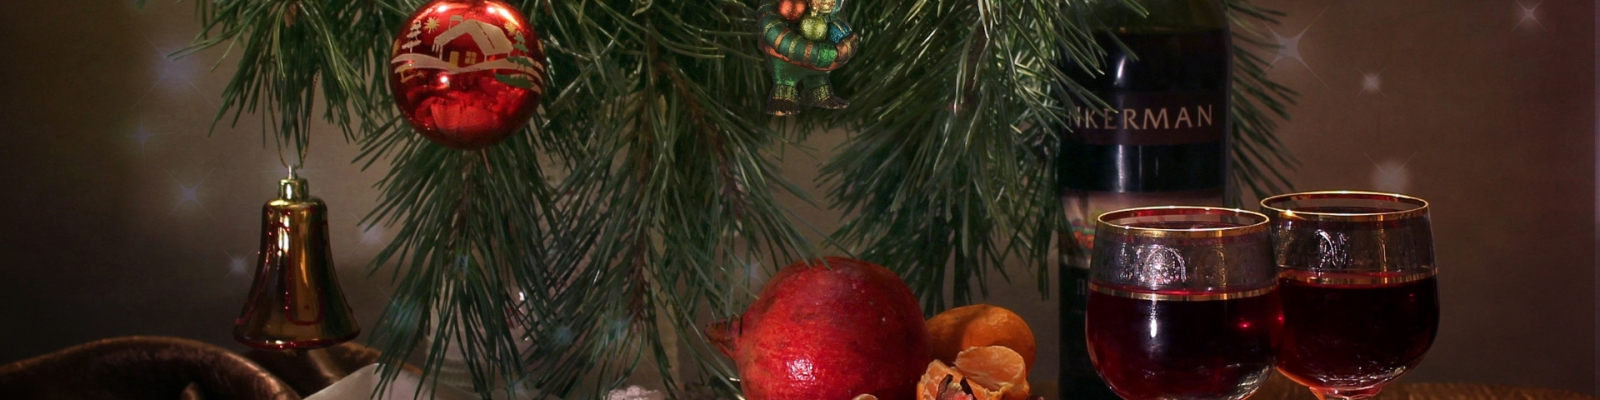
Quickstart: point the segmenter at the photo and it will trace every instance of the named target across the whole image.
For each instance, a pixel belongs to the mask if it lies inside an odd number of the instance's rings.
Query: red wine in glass
[[[1276,290],[1277,277],[1264,214],[1226,208],[1168,206],[1118,210],[1098,216],[1085,315],[1086,342],[1093,367],[1116,395],[1128,400],[1241,400],[1260,388],[1273,369],[1275,355],[1273,345],[1280,313]]]
[[[1419,364],[1435,338],[1439,316],[1436,278],[1430,273],[1405,275],[1370,273],[1319,274],[1286,269],[1280,282],[1284,322],[1279,351],[1280,369],[1286,376],[1308,387],[1357,394],[1396,379]]]
[[[1418,366],[1436,336],[1440,312],[1428,204],[1425,200],[1399,194],[1347,191],[1291,193],[1262,199],[1262,208],[1273,215],[1272,227],[1283,315],[1278,352],[1278,371],[1311,389],[1319,398],[1337,400],[1365,399],[1376,395],[1385,386]]]
[[[1249,395],[1269,376],[1274,364],[1272,341],[1278,314],[1278,294],[1269,287],[1256,293],[1166,293],[1132,292],[1143,297],[1168,297],[1164,299],[1144,299],[1118,295],[1102,288],[1090,292],[1087,313],[1087,331],[1091,359],[1103,378],[1118,395],[1126,399],[1164,399],[1181,393],[1181,398],[1217,399],[1239,399]],[[1173,297],[1198,297],[1202,300],[1178,300]],[[1241,298],[1222,298],[1228,295],[1245,296]]]

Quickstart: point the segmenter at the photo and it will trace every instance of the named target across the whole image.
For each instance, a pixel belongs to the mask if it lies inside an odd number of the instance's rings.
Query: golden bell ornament
[[[281,180],[279,197],[264,205],[259,260],[249,297],[234,325],[235,339],[250,347],[269,350],[311,349],[329,346],[350,340],[358,335],[359,328],[338,284],[328,238],[326,205],[320,200],[308,194],[306,181],[296,176],[292,169],[288,178]]]

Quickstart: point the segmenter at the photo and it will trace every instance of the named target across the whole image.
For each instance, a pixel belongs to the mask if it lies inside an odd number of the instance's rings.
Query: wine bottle
[[[1070,117],[1062,132],[1058,175],[1062,203],[1072,230],[1061,234],[1061,398],[1079,400],[1119,399],[1093,369],[1084,334],[1084,307],[1095,218],[1102,212],[1134,207],[1160,205],[1223,205],[1228,183],[1229,93],[1232,45],[1225,10],[1220,0],[1137,0],[1148,13],[1144,15],[1116,0],[1101,0],[1082,6],[1094,26],[1094,41],[1107,52],[1101,63],[1064,56],[1063,68],[1067,75],[1106,104],[1068,98]]]

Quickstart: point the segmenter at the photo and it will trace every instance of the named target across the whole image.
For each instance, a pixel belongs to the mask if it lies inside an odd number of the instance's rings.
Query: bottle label
[[[1072,129],[1071,137],[1082,143],[1098,145],[1133,145],[1138,146],[1184,144],[1222,141],[1226,132],[1228,115],[1226,90],[1154,92],[1122,92],[1099,95],[1108,104],[1107,108],[1077,106],[1073,110],[1068,121]]]

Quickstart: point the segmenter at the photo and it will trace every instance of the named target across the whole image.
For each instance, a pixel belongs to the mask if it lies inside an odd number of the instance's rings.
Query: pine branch
[[[888,265],[908,280],[929,312],[974,300],[996,278],[1010,280],[1001,265],[1019,259],[1033,266],[1042,291],[1049,285],[1044,266],[1053,233],[1065,225],[1054,188],[1056,127],[1063,125],[1064,100],[1097,101],[1060,70],[1060,57],[1097,61],[1103,56],[1083,19],[1058,0],[851,2],[846,10],[862,35],[862,52],[832,79],[853,102],[851,110],[775,119],[761,113],[770,82],[764,56],[756,49],[754,0],[513,0],[538,30],[549,57],[546,98],[529,128],[484,151],[446,150],[423,139],[398,118],[387,83],[391,43],[402,22],[423,0],[214,0],[195,3],[203,30],[187,53],[224,44],[240,58],[217,119],[260,113],[279,145],[305,150],[317,96],[325,103],[322,117],[360,140],[365,167],[388,163],[378,205],[362,222],[395,226],[396,238],[372,260],[371,271],[391,269],[396,292],[369,339],[390,366],[401,364],[425,342],[424,379],[437,375],[452,342],[465,360],[479,395],[530,390],[570,398],[599,398],[646,362],[667,376],[674,396],[684,389],[668,372],[683,359],[706,373],[697,378],[730,395],[738,389],[733,365],[710,349],[700,329],[705,318],[737,315],[752,295],[748,280],[763,259],[784,263],[817,254],[775,197],[784,192],[809,200],[809,194],[780,175],[774,152],[819,125],[844,126],[856,133],[824,170],[829,199],[853,217],[831,239],[866,259]],[[1234,172],[1258,193],[1288,186],[1280,168],[1294,163],[1272,133],[1295,93],[1267,78],[1261,58],[1242,50],[1236,53]],[[1238,0],[1229,0],[1236,26],[1248,27],[1279,15]],[[689,342],[675,360],[658,332],[671,331]],[[1259,36],[1241,35],[1241,46],[1264,47]],[[388,367],[385,383],[399,372]]]
[[[1278,120],[1289,120],[1288,105],[1294,105],[1297,92],[1273,81],[1267,75],[1268,64],[1251,51],[1256,50],[1277,51],[1277,46],[1269,42],[1256,26],[1263,24],[1277,25],[1277,21],[1284,13],[1255,6],[1246,0],[1226,0],[1235,39],[1233,85],[1231,96],[1232,142],[1230,157],[1234,181],[1247,185],[1257,199],[1294,190],[1293,183],[1281,172],[1299,165],[1293,156],[1275,135]],[[1234,198],[1229,200],[1236,205],[1240,199]]]
[[[579,29],[551,32],[561,40],[581,77],[569,82],[550,110],[550,121],[587,121],[590,126],[565,128],[586,134],[584,152],[566,157],[574,167],[561,189],[586,207],[570,214],[580,217],[561,235],[584,238],[580,246],[566,248],[589,267],[619,280],[595,290],[613,292],[614,300],[593,302],[629,325],[624,338],[613,338],[611,360],[651,359],[665,377],[676,361],[668,358],[656,329],[677,331],[679,336],[704,344],[697,315],[729,316],[739,312],[738,301],[746,298],[738,279],[756,259],[789,260],[813,255],[809,242],[795,229],[774,197],[777,189],[805,196],[798,188],[782,179],[768,151],[783,139],[779,132],[768,128],[760,106],[766,90],[766,74],[754,46],[750,8],[731,2],[656,2],[647,8],[629,10],[618,3],[556,4],[557,13],[594,19],[585,28],[609,33],[586,38]],[[732,391],[732,365],[703,345],[686,347],[689,358],[711,373],[710,383]],[[596,103],[566,93],[577,90],[605,90]],[[605,376],[626,376],[632,365],[607,368]],[[668,391],[679,392],[681,382],[668,382]],[[611,69],[615,65],[631,66],[628,70]]]
[[[1031,267],[1041,293],[1049,292],[1048,259],[1052,236],[1067,227],[1055,187],[1056,127],[1065,126],[1063,100],[1104,104],[1062,71],[1060,65],[1098,66],[1106,53],[1094,43],[1079,2],[1008,0],[953,2],[931,1],[858,3],[852,15],[865,17],[860,30],[875,33],[862,41],[863,53],[846,71],[856,104],[865,104],[833,120],[858,132],[824,170],[832,199],[852,215],[833,240],[860,246],[861,257],[887,265],[907,279],[928,314],[974,301],[974,287],[983,295],[991,273],[1004,274],[1006,260],[1019,260]],[[1285,104],[1292,104],[1295,92],[1270,80],[1258,58],[1241,46],[1264,46],[1253,25],[1283,14],[1253,6],[1242,0],[1226,1],[1241,44],[1234,61],[1232,169],[1237,180],[1259,195],[1292,187],[1280,170],[1295,164],[1273,133],[1277,118],[1287,118]],[[1137,3],[1123,0],[1123,5],[1141,11]]]
[[[393,265],[400,280],[390,304],[378,322],[370,341],[383,351],[384,365],[402,365],[413,348],[431,335],[433,344],[423,370],[436,374],[447,343],[461,343],[459,350],[473,372],[476,390],[486,395],[495,382],[516,382],[525,376],[518,360],[532,338],[552,337],[557,329],[530,317],[517,318],[525,308],[565,295],[559,275],[549,274],[543,243],[553,215],[544,205],[554,204],[535,158],[537,151],[530,135],[517,135],[498,146],[479,152],[462,152],[435,146],[407,129],[392,129],[365,140],[363,157],[391,159],[396,165],[379,185],[384,188],[381,202],[365,222],[401,225],[395,239],[372,261],[374,266]],[[385,380],[394,379],[400,368],[385,368]]]
[[[1054,87],[1068,80],[1056,63],[1060,53],[1099,57],[1088,30],[1057,1],[992,0],[972,2],[931,1],[856,3],[851,15],[864,18],[861,31],[874,33],[862,41],[863,53],[846,71],[857,107],[839,118],[857,133],[824,169],[833,200],[853,216],[833,238],[841,243],[861,243],[860,256],[890,267],[908,280],[929,314],[948,307],[943,291],[952,289],[954,304],[972,303],[974,286],[983,291],[991,273],[1001,273],[1006,260],[1019,256],[1042,266],[1059,212],[1054,193],[1051,128],[1064,122],[1064,109]]]
[[[478,159],[435,148],[394,124],[368,141],[368,163],[382,157],[397,164],[383,183],[385,200],[371,218],[402,226],[399,235],[374,264],[400,260],[401,284],[375,338],[387,356],[399,361],[423,338],[416,328],[431,329],[435,341],[473,331],[492,334],[466,337],[462,353],[483,375],[538,388],[545,393],[580,398],[597,397],[629,376],[642,360],[648,360],[666,376],[674,363],[656,331],[676,330],[682,338],[701,338],[698,315],[733,315],[748,294],[739,279],[756,259],[789,260],[814,254],[773,197],[778,189],[805,196],[796,186],[782,180],[769,152],[782,138],[759,113],[767,79],[748,32],[750,9],[734,2],[658,2],[642,9],[629,2],[535,2],[527,10],[549,45],[552,74],[544,116],[526,138],[492,147],[484,157],[490,160],[528,160],[553,156],[567,173],[554,191],[543,190],[537,172],[470,169],[459,178],[451,169]],[[732,390],[732,366],[705,346],[690,346],[686,353],[724,389]],[[534,345],[520,350],[500,320],[464,318],[484,315],[497,306],[525,310],[530,316],[510,325],[524,330]],[[461,214],[514,217],[500,223],[549,229],[517,235],[488,230],[494,223],[458,224]],[[514,249],[531,242],[543,250],[519,253],[534,262],[486,258],[493,249]],[[431,349],[424,371],[436,372],[438,345]],[[503,299],[515,290],[529,298],[515,307]],[[479,379],[477,391],[487,395],[493,380]],[[427,320],[425,310],[437,310],[440,320]],[[463,264],[484,273],[462,274]],[[499,277],[519,273],[529,275],[512,280]],[[465,261],[451,263],[450,253]]]
[[[372,102],[361,95],[368,84],[351,58],[362,44],[377,40],[387,41],[388,32],[371,29],[351,29],[350,23],[359,20],[375,20],[373,2],[356,0],[219,0],[196,2],[196,12],[203,28],[191,46],[175,54],[184,55],[226,43],[230,52],[241,47],[239,66],[222,95],[223,101],[213,125],[232,115],[230,124],[236,124],[243,114],[261,114],[267,132],[272,132],[280,149],[287,147],[304,156],[310,136],[309,132],[318,95],[325,104],[322,118],[344,129],[347,141],[353,139],[355,131],[351,129],[352,110]]]

